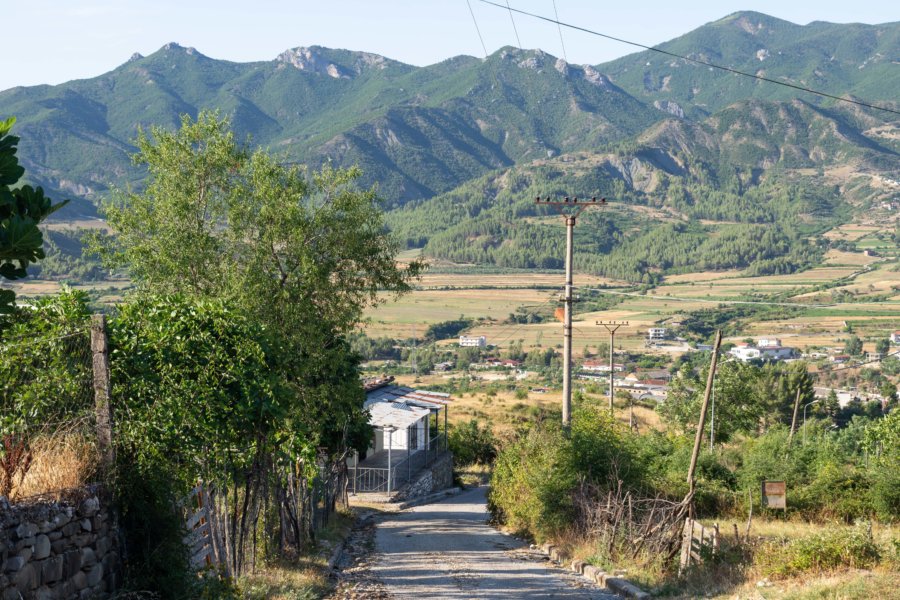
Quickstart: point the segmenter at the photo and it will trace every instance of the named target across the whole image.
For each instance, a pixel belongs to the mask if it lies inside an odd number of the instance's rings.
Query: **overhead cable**
[[[838,96],[798,85],[742,71],[700,59],[686,56],[658,48],[627,40],[593,30],[522,10],[509,7],[509,11],[513,12],[583,32],[672,57],[732,73],[738,75],[787,87],[812,94],[846,103],[850,103],[868,108],[900,115],[900,111],[849,98]],[[489,0],[479,0],[480,2],[504,9],[508,7]]]

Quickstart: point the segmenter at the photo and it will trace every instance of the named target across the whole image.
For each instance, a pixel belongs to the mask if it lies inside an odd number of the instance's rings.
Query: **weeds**
[[[873,539],[870,524],[859,524],[852,528],[839,528],[827,529],[822,532],[788,541],[781,540],[765,543],[758,551],[757,558],[764,574],[776,578],[784,578],[809,573],[821,573],[843,568],[869,568],[879,563],[881,556],[881,551]]]
[[[39,495],[46,495],[83,486],[94,476],[98,462],[95,445],[83,432],[82,423],[76,422],[61,428],[38,433],[29,441],[6,436],[3,441],[3,458],[0,462],[0,495],[6,495],[13,501]]]

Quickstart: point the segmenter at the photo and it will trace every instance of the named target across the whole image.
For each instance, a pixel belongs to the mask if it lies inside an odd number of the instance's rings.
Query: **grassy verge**
[[[749,541],[738,539],[721,523],[720,549],[717,556],[694,568],[685,576],[677,578],[672,567],[648,556],[640,556],[628,564],[615,564],[606,559],[603,551],[588,541],[569,539],[556,542],[567,547],[574,556],[608,571],[622,574],[643,588],[663,597],[676,598],[702,597],[739,600],[745,598],[790,600],[899,598],[895,583],[900,580],[900,531],[896,526],[874,525],[830,525],[774,520],[754,521]]]
[[[332,517],[326,527],[320,532],[317,546],[314,550],[291,561],[282,561],[267,565],[255,573],[242,578],[238,583],[244,600],[311,600],[323,597],[332,590],[333,583],[329,577],[327,562],[334,550],[350,533],[354,519],[353,513],[348,509],[339,509]]]

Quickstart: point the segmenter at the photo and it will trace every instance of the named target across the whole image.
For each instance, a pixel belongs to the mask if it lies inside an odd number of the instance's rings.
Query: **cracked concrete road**
[[[543,555],[512,537],[502,534],[487,524],[486,487],[480,487],[436,503],[412,508],[386,517],[378,524],[375,536],[376,557],[371,571],[385,586],[389,593],[398,599],[467,599],[550,598],[564,600],[613,600],[619,598],[607,590],[601,590],[580,576],[551,565]]]

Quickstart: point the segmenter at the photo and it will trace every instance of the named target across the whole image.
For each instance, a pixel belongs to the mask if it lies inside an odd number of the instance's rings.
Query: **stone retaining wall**
[[[434,492],[449,488],[453,485],[453,469],[452,454],[448,452],[441,456],[430,466],[426,468],[408,484],[403,487],[397,495],[397,499],[411,499],[427,495]]]
[[[107,597],[119,584],[119,558],[116,528],[111,513],[94,493],[79,500],[29,503],[10,506],[4,497],[0,497],[0,600],[79,600]]]

